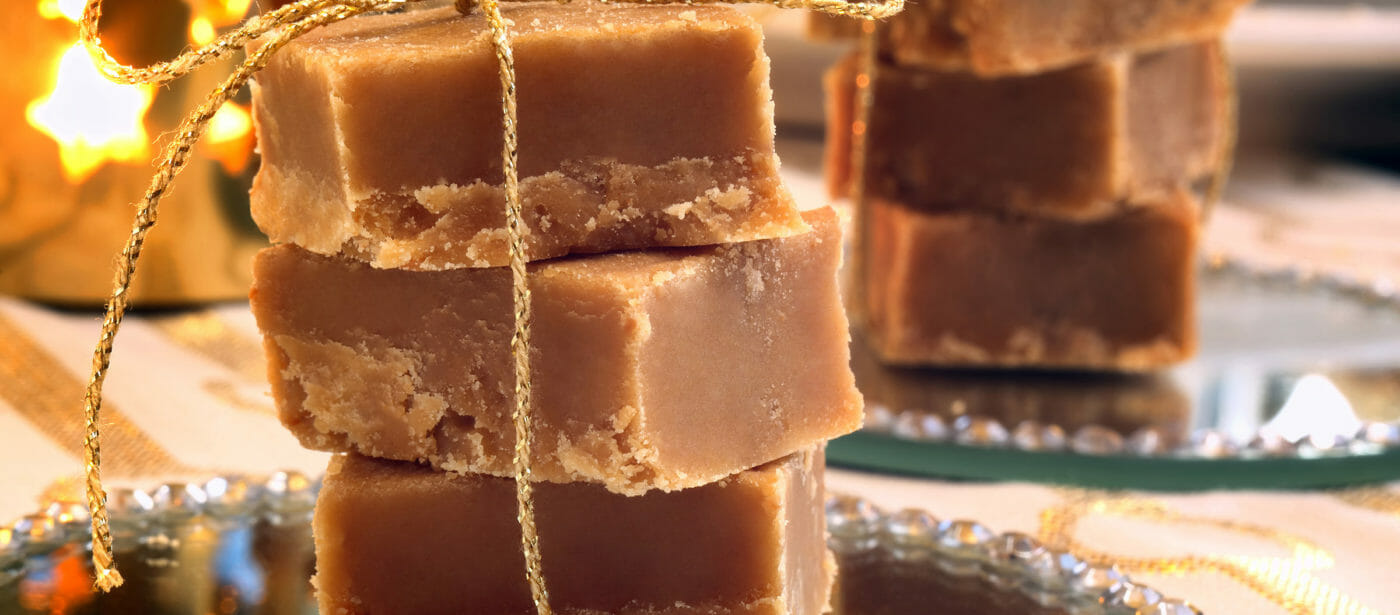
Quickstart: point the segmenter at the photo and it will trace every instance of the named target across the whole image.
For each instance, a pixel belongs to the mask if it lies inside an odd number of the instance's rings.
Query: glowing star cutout
[[[142,161],[149,156],[149,139],[142,121],[153,99],[153,89],[148,86],[119,85],[109,81],[99,73],[82,45],[78,43],[65,52],[59,61],[54,89],[50,94],[31,103],[26,112],[27,121],[37,129],[53,138],[60,145],[60,156],[65,176],[72,183],[80,182],[108,161]]]

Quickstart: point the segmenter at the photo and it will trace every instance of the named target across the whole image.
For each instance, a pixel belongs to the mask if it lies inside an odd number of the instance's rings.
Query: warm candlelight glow
[[[247,108],[231,102],[221,107],[211,119],[205,139],[209,155],[217,160],[230,175],[238,175],[248,164],[253,146],[252,125],[251,114]]]
[[[211,26],[222,26],[231,25],[243,19],[250,9],[253,0],[189,0],[196,15],[208,20]]]
[[[203,46],[213,41],[217,34],[216,30],[212,22],[208,18],[202,17],[198,17],[192,20],[189,31],[190,39],[196,46]]]
[[[219,27],[232,25],[238,23],[248,12],[251,6],[252,0],[192,0],[191,4],[194,9],[195,18],[191,22],[189,32],[190,41],[197,46],[205,45],[213,41],[217,35]]]
[[[58,64],[55,87],[50,94],[34,101],[28,106],[26,116],[32,126],[53,138],[60,145],[60,156],[66,179],[75,183],[82,181],[107,161],[145,161],[149,156],[149,140],[142,120],[153,99],[153,89],[147,86],[118,85],[108,80],[99,73],[80,42],[65,51]]]
[[[79,24],[90,0],[4,0],[11,13],[0,10],[0,58],[18,58],[7,74],[12,120],[0,133],[4,146],[0,167],[0,293],[73,306],[102,306],[112,289],[113,256],[131,230],[133,205],[151,184],[156,158],[177,132],[182,117],[197,106],[240,60],[239,54],[220,59],[182,83],[167,87],[117,85],[98,73],[80,39]],[[250,255],[267,243],[247,221],[247,185],[257,165],[247,97],[241,92],[242,107],[231,105],[218,112],[197,144],[181,182],[187,188],[173,191],[161,214],[164,230],[149,237],[142,251],[162,265],[138,275],[128,295],[147,305],[179,305],[244,297],[251,282]],[[197,45],[191,39],[229,31],[252,10],[251,0],[105,0],[101,36],[115,61],[132,66],[150,66]]]
[[[47,19],[56,19],[63,18],[75,23],[79,21],[85,4],[85,0],[40,0],[38,7],[40,15]]]
[[[59,59],[54,88],[50,94],[31,103],[26,113],[29,123],[58,142],[65,177],[71,182],[81,182],[108,161],[143,162],[150,156],[150,141],[143,125],[143,118],[153,99],[153,89],[147,86],[116,85],[98,73],[81,44],[75,44]],[[214,116],[205,140],[209,152],[231,175],[241,172],[248,164],[252,148],[251,118],[247,109],[229,103]],[[220,27],[238,23],[250,9],[252,0],[191,0],[195,15],[189,26],[189,38],[197,46],[214,41]],[[38,13],[46,19],[65,19],[75,23],[80,20],[86,0],[38,0]]]

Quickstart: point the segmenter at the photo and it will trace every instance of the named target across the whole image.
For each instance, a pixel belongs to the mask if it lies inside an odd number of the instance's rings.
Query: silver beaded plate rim
[[[844,557],[882,556],[907,565],[928,566],[955,577],[980,579],[999,590],[1019,592],[1042,606],[1062,608],[1071,614],[1200,615],[1201,611],[1183,600],[1165,598],[1160,592],[1131,580],[1115,566],[1086,562],[1070,553],[1048,548],[1032,537],[1016,532],[997,533],[978,522],[966,520],[940,520],[925,511],[913,509],[886,512],[860,496],[834,494],[827,496],[825,508],[829,548]],[[182,527],[198,516],[229,519],[263,519],[275,525],[308,524],[321,481],[291,470],[257,480],[237,475],[217,477],[201,483],[170,482],[149,491],[120,487],[109,492],[108,505],[118,553],[139,545],[147,562],[174,565],[173,536],[180,536]],[[27,562],[69,545],[86,546],[91,536],[86,506],[77,502],[53,502],[7,526],[0,526],[0,586],[24,578]]]
[[[948,421],[935,412],[922,409],[893,410],[883,404],[867,401],[864,430],[903,440],[995,448],[1012,448],[1030,452],[1067,453],[1096,456],[1170,457],[1204,459],[1315,458],[1374,455],[1400,450],[1400,421],[1366,422],[1352,435],[1323,438],[1310,437],[1295,442],[1270,434],[1258,434],[1248,441],[1237,441],[1219,430],[1204,428],[1193,431],[1188,439],[1173,447],[1166,446],[1167,437],[1155,427],[1144,427],[1127,434],[1103,425],[1089,424],[1070,431],[1058,425],[1029,420],[1008,427],[992,417],[968,413]],[[1322,294],[1357,303],[1365,308],[1400,313],[1400,290],[1388,279],[1363,280],[1332,273],[1322,273],[1300,266],[1267,267],[1226,255],[1211,255],[1201,264],[1206,274],[1252,286]]]
[[[1042,606],[1062,609],[1073,615],[1107,614],[1116,615],[1199,615],[1203,612],[1185,600],[1164,597],[1162,593],[1132,580],[1114,565],[1095,564],[1081,559],[1069,552],[1048,548],[1031,536],[1016,532],[997,533],[980,523],[968,520],[940,520],[923,510],[909,509],[887,512],[858,495],[834,494],[827,497],[826,512],[830,548],[843,557],[882,556],[907,564],[932,566],[954,577],[978,578],[997,588],[1019,592]]]

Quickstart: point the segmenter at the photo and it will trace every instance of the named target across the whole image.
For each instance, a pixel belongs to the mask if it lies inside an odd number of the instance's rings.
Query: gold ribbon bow
[[[91,517],[95,585],[106,592],[123,583],[113,561],[112,543],[100,474],[100,415],[103,383],[110,364],[114,340],[129,304],[128,292],[147,233],[155,225],[158,203],[189,159],[192,149],[216,111],[265,66],[273,54],[294,39],[314,29],[364,13],[394,10],[422,0],[300,0],[244,21],[241,26],[201,48],[189,51],[170,61],[140,68],[121,65],[103,49],[98,34],[102,0],[87,0],[80,27],[81,38],[100,71],[112,81],[129,84],[159,84],[174,80],[210,61],[226,56],[262,37],[262,42],[183,122],[161,158],[157,170],[137,210],[132,229],[122,251],[93,358],[91,374],[85,395],[85,436],[86,494]],[[518,187],[515,71],[507,23],[501,14],[499,0],[455,0],[459,11],[481,10],[491,27],[502,91],[502,111],[504,119],[504,167],[510,262],[513,277],[514,331],[511,342],[516,386],[512,419],[516,435],[513,463],[516,477],[518,514],[532,598],[539,614],[551,613],[541,568],[538,539],[535,528],[529,458],[531,444],[529,339],[531,314],[524,244],[524,226]],[[781,8],[799,8],[870,20],[890,16],[903,9],[903,0],[866,3],[841,0],[757,0]],[[603,0],[607,2],[643,4],[745,3],[751,0]]]

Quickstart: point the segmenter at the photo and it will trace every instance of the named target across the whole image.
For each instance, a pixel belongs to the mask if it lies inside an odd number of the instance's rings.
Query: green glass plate
[[[1157,373],[1133,374],[899,368],[881,365],[855,334],[851,352],[858,385],[866,397],[867,424],[862,431],[831,443],[830,463],[850,467],[949,478],[1032,481],[1109,488],[1184,490],[1224,488],[1313,488],[1400,479],[1400,299],[1389,285],[1302,274],[1295,270],[1263,270],[1220,259],[1203,265],[1199,297],[1200,354],[1189,363]]]

